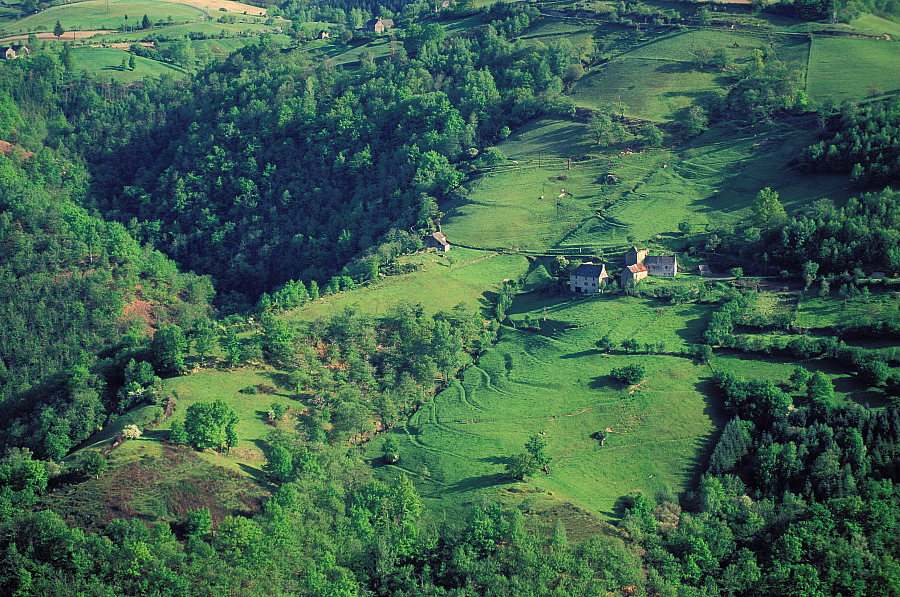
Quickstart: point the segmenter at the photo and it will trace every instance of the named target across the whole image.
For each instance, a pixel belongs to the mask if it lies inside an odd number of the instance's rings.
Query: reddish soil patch
[[[157,321],[153,313],[153,304],[140,298],[136,298],[123,307],[123,317],[126,321],[133,320],[142,320],[145,326],[145,330],[152,338],[154,333],[157,328]]]
[[[226,506],[226,502],[238,502],[239,513],[249,515],[262,509],[262,499],[256,486],[236,472],[215,466],[204,467],[199,465],[200,457],[192,450],[186,447],[163,444],[163,453],[161,459],[151,463],[149,469],[143,462],[134,462],[120,467],[115,473],[103,497],[103,525],[116,518],[147,518],[130,503],[139,496],[152,495],[163,502],[169,514],[178,519],[184,519],[189,511],[205,506],[210,510],[214,524],[236,512]],[[197,476],[184,477],[177,474],[182,466],[197,467]],[[228,499],[229,493],[235,497]]]
[[[33,156],[33,152],[28,151],[21,147],[18,147],[6,141],[0,140],[0,152],[9,157],[14,153],[18,154],[20,159],[27,159]]]

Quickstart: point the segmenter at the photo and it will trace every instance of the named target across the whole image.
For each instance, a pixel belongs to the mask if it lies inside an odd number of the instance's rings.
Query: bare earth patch
[[[139,298],[136,298],[123,307],[123,317],[126,321],[135,320],[143,320],[146,332],[152,338],[153,334],[157,328],[157,320],[153,314],[152,303]]]
[[[220,8],[224,8],[231,13],[247,14],[260,16],[266,14],[266,10],[262,8],[241,3],[230,0],[161,0],[163,1],[175,3],[194,7],[205,11],[209,13],[218,12]]]

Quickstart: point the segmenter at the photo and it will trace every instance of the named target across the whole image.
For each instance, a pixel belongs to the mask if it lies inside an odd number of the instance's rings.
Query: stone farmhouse
[[[0,59],[10,60],[18,58],[22,55],[29,55],[30,53],[29,49],[25,46],[20,44],[14,44],[9,46],[0,46]]]
[[[629,283],[633,284],[648,276],[675,277],[677,273],[677,259],[676,255],[649,256],[649,249],[638,249],[634,245],[625,252],[625,267],[621,276],[621,284],[624,289]]]
[[[387,29],[391,29],[394,25],[394,21],[391,19],[386,19],[376,18],[369,20],[366,24],[366,30],[377,33],[383,33]]]
[[[584,262],[571,272],[569,288],[571,292],[582,293],[598,293],[605,283],[608,281],[609,277],[604,264],[595,264],[591,262]]]

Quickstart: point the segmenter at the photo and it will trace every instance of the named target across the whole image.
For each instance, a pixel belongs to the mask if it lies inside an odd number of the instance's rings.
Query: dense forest
[[[401,303],[377,320],[350,309],[306,323],[286,323],[280,312],[376,279],[439,222],[441,205],[470,176],[503,157],[493,146],[536,115],[575,113],[564,93],[598,55],[591,42],[578,47],[565,40],[529,45],[515,38],[539,16],[533,8],[504,6],[483,11],[482,26],[450,39],[436,23],[412,24],[385,61],[363,53],[357,69],[310,63],[300,51],[277,48],[265,37],[184,82],[163,78],[129,86],[74,74],[52,46],[0,69],[0,318],[0,447],[0,596],[387,595],[523,596],[570,595],[897,595],[900,584],[900,413],[895,400],[880,409],[833,404],[834,388],[825,376],[797,367],[790,379],[746,379],[714,370],[710,387],[729,417],[696,491],[683,495],[633,493],[623,498],[618,526],[571,546],[561,520],[548,529],[497,503],[472,504],[460,528],[427,515],[412,480],[403,472],[389,482],[379,480],[352,441],[378,426],[388,430],[443,388],[496,340],[518,287],[514,279],[497,286],[495,303],[480,311],[463,305],[431,315],[415,304]],[[85,457],[64,470],[58,462],[99,429],[140,403],[171,404],[157,377],[178,375],[220,344],[223,368],[261,363],[285,372],[292,393],[310,407],[298,434],[273,430],[265,443],[268,498],[256,514],[215,517],[204,507],[185,512],[174,525],[119,518],[102,528],[82,528],[45,498],[49,486],[95,477],[106,463]],[[725,263],[759,262],[760,269],[800,271],[828,294],[842,282],[849,301],[859,290],[857,270],[877,264],[900,270],[898,192],[887,189],[851,200],[842,209],[821,201],[801,213],[756,209],[754,225],[706,246]],[[897,354],[849,347],[835,338],[807,337],[757,346],[738,334],[740,325],[789,329],[791,321],[748,319],[751,294],[730,288],[712,316],[696,358],[708,361],[714,347],[842,362],[873,386],[900,395],[900,378],[886,374]],[[811,147],[800,160],[809,170],[845,170],[858,184],[883,186],[895,179],[897,104],[890,102],[833,116],[835,139]],[[754,126],[804,106],[798,79],[786,65],[759,49],[729,93],[707,107],[710,115]],[[190,458],[192,448],[226,449],[234,444],[234,413],[216,402],[188,412],[222,420],[229,436],[202,439],[196,421],[172,428],[158,461]],[[355,18],[404,10],[404,4],[285,2],[283,14],[329,9]],[[844,337],[876,331],[849,321]],[[900,325],[888,321],[877,332],[896,339]]]
[[[560,94],[583,52],[565,41],[537,47],[508,42],[488,24],[475,35],[444,40],[443,28],[426,27],[417,35],[407,37],[392,60],[376,63],[363,55],[361,68],[351,71],[309,64],[301,53],[283,52],[266,43],[245,48],[186,84],[163,80],[131,88],[83,80],[37,104],[40,94],[28,93],[35,81],[58,75],[56,56],[30,62],[28,70],[7,70],[7,86],[15,101],[25,101],[53,116],[50,142],[82,154],[93,172],[87,205],[124,224],[140,242],[150,242],[177,261],[183,269],[213,276],[222,306],[229,310],[247,308],[262,293],[296,278],[325,284],[346,263],[385,239],[391,229],[428,229],[438,212],[437,201],[453,191],[486,148],[502,138],[503,131],[547,110],[572,110]],[[358,282],[371,279],[380,264],[376,256],[345,273]]]

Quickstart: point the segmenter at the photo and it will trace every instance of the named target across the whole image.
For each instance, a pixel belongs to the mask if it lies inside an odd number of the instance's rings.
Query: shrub
[[[122,435],[127,439],[137,439],[141,436],[142,432],[137,426],[132,424],[124,427],[122,431]]]
[[[610,372],[610,376],[626,384],[631,385],[636,384],[644,379],[646,375],[646,370],[644,366],[639,364],[633,364],[614,369]]]

